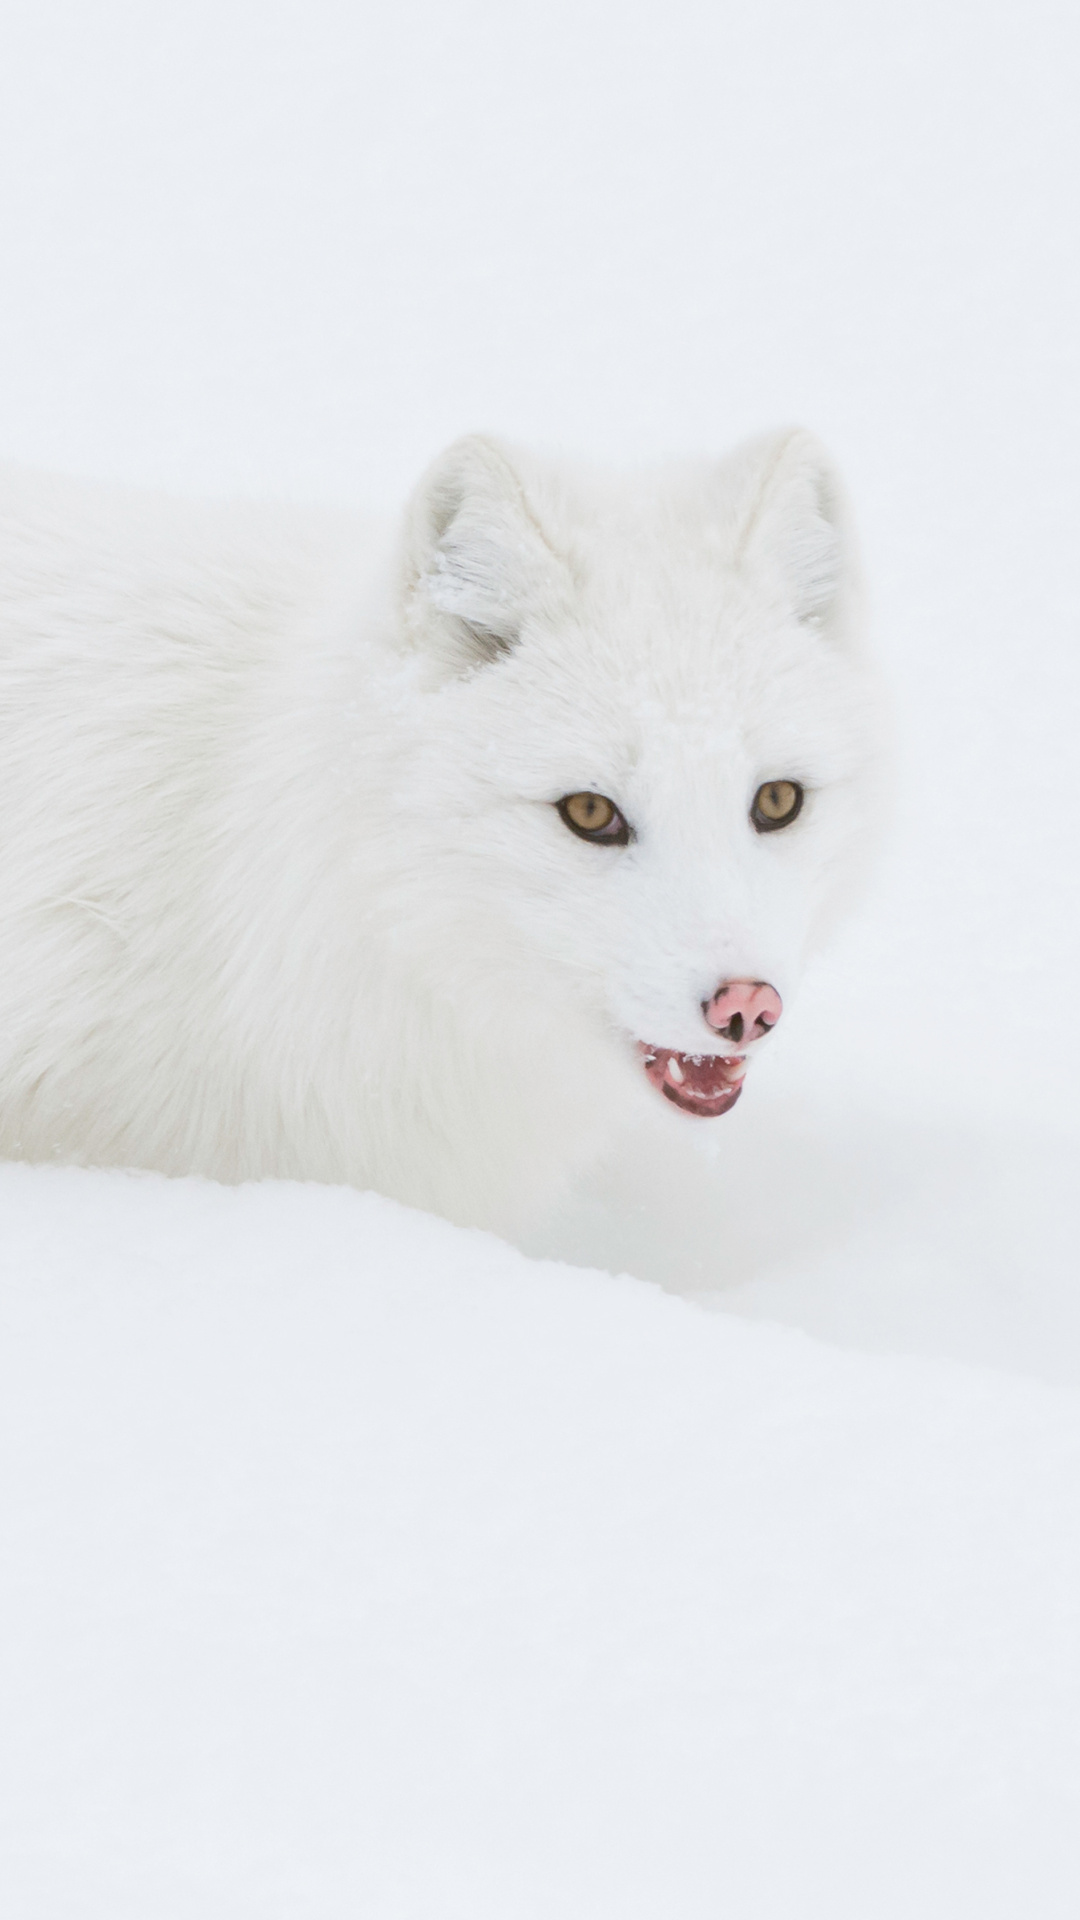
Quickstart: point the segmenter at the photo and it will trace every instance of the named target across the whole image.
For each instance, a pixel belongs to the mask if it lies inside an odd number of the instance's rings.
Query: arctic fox
[[[440,457],[397,528],[384,532],[332,514],[202,507],[13,472],[0,485],[0,1154],[245,1179],[268,1175],[361,1184],[466,1222],[513,1230],[612,1138],[639,1101],[666,1100],[672,1125],[705,1124],[725,1112],[860,869],[874,814],[877,699],[862,636],[856,561],[841,487],[818,443],[799,430],[748,443],[729,457],[617,479],[563,466],[473,436]]]

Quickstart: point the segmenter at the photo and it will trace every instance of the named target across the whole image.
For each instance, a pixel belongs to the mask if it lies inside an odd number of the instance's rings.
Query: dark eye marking
[[[565,796],[557,802],[557,810],[565,825],[578,837],[600,844],[622,846],[628,844],[632,836],[631,828],[621,812],[608,797],[594,792],[580,791]]]

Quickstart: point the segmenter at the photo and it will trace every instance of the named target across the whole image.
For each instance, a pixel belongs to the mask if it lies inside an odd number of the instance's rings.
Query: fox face
[[[462,906],[461,940],[498,979],[510,1023],[563,1005],[574,1045],[633,1065],[639,1080],[694,1117],[715,1118],[736,1103],[746,1070],[794,996],[807,955],[823,940],[854,890],[875,834],[882,754],[879,694],[862,642],[858,563],[845,499],[828,459],[811,436],[797,431],[751,443],[717,466],[692,465],[617,484],[550,468],[479,439],[462,442],[435,467],[414,503],[405,558],[405,628],[423,679],[425,762],[421,859]]]

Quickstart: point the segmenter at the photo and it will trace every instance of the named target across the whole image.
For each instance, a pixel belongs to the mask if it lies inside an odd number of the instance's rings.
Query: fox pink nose
[[[779,995],[769,983],[745,980],[734,980],[721,985],[710,1000],[702,1003],[706,1022],[713,1031],[740,1046],[745,1046],[765,1036],[777,1022],[782,1012],[782,1003]]]

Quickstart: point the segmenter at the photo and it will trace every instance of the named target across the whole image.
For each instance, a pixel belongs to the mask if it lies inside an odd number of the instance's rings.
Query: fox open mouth
[[[638,1042],[638,1048],[642,1056],[647,1077],[667,1098],[684,1111],[700,1117],[716,1117],[730,1110],[739,1098],[747,1063],[744,1055],[694,1055]]]

